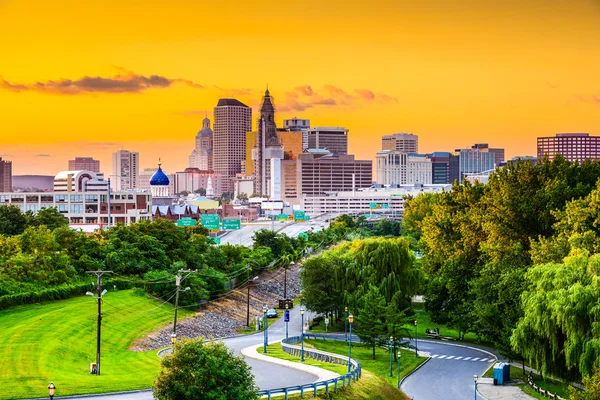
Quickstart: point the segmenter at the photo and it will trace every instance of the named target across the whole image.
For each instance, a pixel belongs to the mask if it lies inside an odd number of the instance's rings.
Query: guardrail
[[[556,394],[555,394],[546,389],[544,389],[536,385],[533,379],[533,376],[531,372],[529,373],[527,380],[529,385],[538,393],[542,395],[551,399],[563,400],[567,400]]]
[[[318,390],[324,388],[327,396],[330,390],[330,386],[333,385],[333,391],[336,392],[341,383],[341,388],[351,385],[352,381],[356,381],[361,377],[362,373],[361,364],[354,359],[350,359],[350,372],[337,378],[315,382],[310,384],[259,391],[259,395],[271,400],[271,396],[283,394],[287,400],[289,395],[293,393],[299,392],[302,399],[305,392],[312,392],[313,396],[316,396]],[[319,361],[342,365],[348,365],[348,357],[322,351],[311,348],[304,348],[304,358],[311,358]],[[301,347],[297,346],[302,340],[301,336],[296,336],[281,340],[283,352],[296,356],[300,356],[302,351]],[[304,334],[305,338],[309,335]]]

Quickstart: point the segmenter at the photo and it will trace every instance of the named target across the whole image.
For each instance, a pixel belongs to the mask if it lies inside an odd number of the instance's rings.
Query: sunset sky
[[[600,0],[398,0],[212,1],[94,0],[76,1],[0,0],[0,157],[13,161],[13,174],[53,174],[67,168],[67,160],[79,155],[101,159],[101,168],[107,175],[111,173],[110,153],[118,149],[140,151],[141,167],[153,167],[159,157],[169,173],[184,169],[205,110],[210,117],[219,97],[234,97],[256,108],[267,85],[275,99],[277,121],[294,116],[310,119],[313,126],[337,125],[349,128],[350,152],[370,160],[381,147],[381,135],[407,131],[418,135],[420,152],[449,151],[481,142],[507,149],[507,156],[535,155],[535,137],[563,132],[587,132],[600,136]]]

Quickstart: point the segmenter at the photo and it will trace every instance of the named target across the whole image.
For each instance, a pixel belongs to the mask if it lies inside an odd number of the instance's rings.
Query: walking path
[[[481,396],[489,400],[529,400],[534,398],[523,392],[520,387],[518,387],[516,382],[505,385],[493,385],[493,378],[480,378],[478,381],[478,391]]]

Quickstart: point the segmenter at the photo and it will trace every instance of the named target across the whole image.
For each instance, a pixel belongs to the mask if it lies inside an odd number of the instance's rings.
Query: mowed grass
[[[101,377],[89,374],[89,364],[95,362],[96,346],[97,304],[95,300],[87,296],[39,304],[14,307],[0,312],[0,399],[9,399],[47,396],[47,387],[50,381],[56,385],[58,396],[150,388],[159,370],[160,361],[155,351],[143,352],[133,352],[128,349],[135,340],[172,321],[173,307],[132,291],[109,291],[104,297],[102,308]],[[182,318],[191,313],[182,309],[179,314]]]

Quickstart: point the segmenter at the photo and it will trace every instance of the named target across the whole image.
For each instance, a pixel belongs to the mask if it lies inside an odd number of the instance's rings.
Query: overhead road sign
[[[201,217],[201,225],[210,230],[220,230],[220,218],[218,214],[202,214]]]

